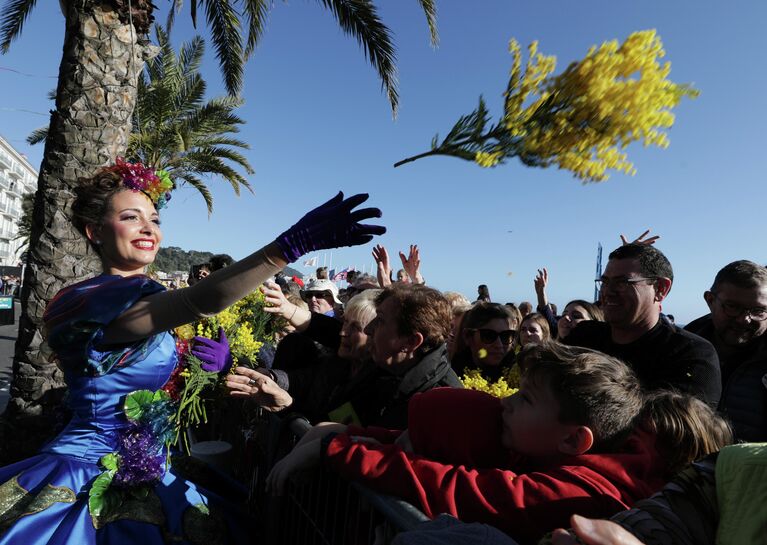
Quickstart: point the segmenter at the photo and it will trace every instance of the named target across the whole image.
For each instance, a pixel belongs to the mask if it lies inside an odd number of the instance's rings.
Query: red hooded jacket
[[[522,543],[534,543],[546,533],[556,528],[569,526],[569,517],[575,513],[590,517],[605,518],[629,507],[638,500],[649,496],[663,486],[665,467],[654,447],[654,437],[644,432],[633,433],[620,452],[567,456],[544,462],[521,458],[506,450],[501,443],[501,406],[499,400],[487,394],[471,390],[439,388],[412,397],[409,409],[409,434],[415,453],[404,452],[401,447],[392,443],[400,432],[371,428],[349,427],[347,434],[336,435],[330,442],[325,453],[326,464],[346,478],[359,481],[375,490],[401,498],[417,506],[431,518],[446,512],[465,522],[483,522],[498,527]],[[376,445],[353,441],[355,435],[371,436],[386,444]]]

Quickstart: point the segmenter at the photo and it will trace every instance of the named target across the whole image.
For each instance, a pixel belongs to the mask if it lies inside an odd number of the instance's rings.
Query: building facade
[[[17,238],[19,220],[22,214],[22,198],[27,193],[33,193],[37,190],[38,173],[30,164],[25,157],[13,148],[4,138],[0,137],[0,266],[18,266],[21,260],[21,255],[25,250],[25,242]]]

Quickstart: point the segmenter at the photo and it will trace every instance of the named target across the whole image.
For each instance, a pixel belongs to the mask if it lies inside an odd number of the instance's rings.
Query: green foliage
[[[20,35],[27,18],[36,4],[36,0],[10,0],[3,10],[0,22],[0,52],[5,53],[9,50],[11,42]]]
[[[116,471],[118,469],[119,461],[119,456],[115,453],[110,453],[101,457],[99,461],[101,466],[106,470],[110,471],[112,470]]]
[[[198,11],[202,12],[207,22],[227,92],[234,97],[240,93],[243,83],[244,65],[262,37],[273,2],[269,0],[189,0],[190,15],[195,28],[197,24]],[[379,18],[376,7],[372,0],[317,0],[324,8],[332,13],[343,31],[355,38],[377,72],[391,104],[392,111],[396,114],[398,99],[395,51],[390,29]],[[0,22],[0,52],[7,52],[12,41],[19,37],[27,18],[36,4],[36,0],[8,0],[3,7]],[[436,10],[435,0],[417,0],[426,17],[432,44],[437,45]],[[155,7],[150,2],[133,2],[133,21],[151,21]],[[183,7],[183,0],[173,0],[167,19],[168,29],[172,26],[177,12]],[[130,4],[123,2],[114,6],[127,19],[125,11]],[[147,32],[143,25],[138,25],[139,33]]]
[[[133,392],[126,397],[124,408],[124,411],[129,421],[136,421],[140,420],[147,406],[151,405],[154,399],[154,392],[147,390],[139,390]]]
[[[21,205],[21,214],[17,221],[17,233],[15,240],[22,240],[22,246],[29,246],[33,220],[34,199],[35,193],[27,193],[23,195]]]
[[[213,199],[206,183],[207,178],[222,178],[229,183],[238,196],[242,186],[253,192],[249,181],[233,167],[238,167],[252,175],[254,171],[247,159],[237,149],[250,149],[248,144],[231,135],[238,133],[244,121],[234,114],[234,110],[243,104],[243,100],[227,96],[205,100],[206,83],[199,73],[204,51],[204,42],[199,36],[183,44],[177,54],[172,48],[168,33],[156,26],[157,39],[161,54],[146,63],[146,71],[139,80],[137,104],[133,114],[132,130],[126,154],[128,158],[167,171],[174,183],[186,183],[197,189],[205,201],[209,214],[213,209]],[[40,127],[27,136],[27,142],[31,145],[46,141],[49,127]]]
[[[184,355],[187,366],[184,372],[185,380],[181,391],[175,418],[176,432],[174,444],[179,446],[181,440],[188,455],[189,451],[188,439],[185,430],[207,422],[206,398],[202,396],[203,390],[215,388],[219,380],[219,373],[205,371],[201,366],[201,361],[190,353]]]
[[[110,469],[101,473],[92,483],[88,499],[89,511],[92,517],[97,519],[113,511],[119,504],[121,500],[118,493],[110,486],[117,469]]]
[[[208,262],[214,254],[212,252],[194,251],[196,250],[186,251],[178,247],[171,246],[169,247],[161,247],[158,252],[154,264],[156,269],[168,273],[176,271],[189,271],[192,265]]]
[[[165,170],[176,183],[186,183],[197,189],[203,197],[211,214],[213,205],[212,197],[202,177],[222,178],[230,184],[238,196],[242,186],[252,191],[249,181],[233,167],[239,167],[249,174],[255,173],[247,159],[237,149],[250,149],[247,143],[235,137],[244,121],[234,114],[234,110],[243,104],[244,100],[227,96],[205,100],[206,84],[199,72],[204,52],[204,42],[199,36],[183,44],[177,55],[172,47],[168,32],[159,27],[154,27],[161,54],[146,62],[146,71],[139,80],[137,104],[133,116],[133,129],[129,142],[127,156],[148,165]]]
[[[155,261],[153,265],[155,269],[167,273],[178,271],[189,271],[192,265],[194,265],[208,262],[215,253],[195,250],[186,251],[178,247],[171,246],[169,247],[161,247],[158,252]],[[290,267],[286,267],[283,272],[288,276],[297,276],[302,279],[303,274],[299,271]]]

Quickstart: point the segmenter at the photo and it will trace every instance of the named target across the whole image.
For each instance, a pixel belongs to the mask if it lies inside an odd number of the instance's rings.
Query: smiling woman
[[[386,228],[357,223],[380,215],[379,209],[352,210],[367,199],[366,194],[344,199],[342,193],[307,214],[272,243],[226,268],[215,272],[189,288],[169,291],[143,274],[145,267],[153,262],[162,239],[158,211],[169,198],[167,176],[142,165],[119,162],[78,185],[72,210],[74,222],[101,257],[103,274],[60,290],[44,313],[47,341],[65,374],[73,420],[38,455],[0,470],[0,503],[5,509],[0,531],[0,543],[134,543],[198,542],[245,543],[250,541],[235,504],[185,479],[173,468],[168,469],[164,452],[173,443],[175,414],[166,389],[179,361],[176,340],[168,330],[221,311],[258,288],[262,282],[308,251],[367,242]],[[228,362],[201,340],[196,338],[191,350],[207,373],[226,372]]]
[[[112,197],[109,212],[99,225],[88,224],[85,229],[87,237],[95,246],[102,260],[104,273],[126,275],[143,273],[146,266],[153,263],[162,239],[159,215],[150,199],[144,194],[123,189]]]

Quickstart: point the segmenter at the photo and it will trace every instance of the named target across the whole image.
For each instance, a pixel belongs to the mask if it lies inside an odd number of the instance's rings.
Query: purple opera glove
[[[191,350],[191,354],[200,360],[202,369],[208,372],[217,372],[228,373],[233,361],[228,341],[223,328],[219,327],[219,340],[217,341],[199,336],[194,337],[194,342]]]
[[[276,242],[289,262],[293,262],[303,255],[317,250],[359,245],[369,242],[376,235],[380,235],[386,232],[386,228],[382,226],[358,223],[362,220],[381,217],[381,211],[377,208],[365,208],[355,211],[351,211],[369,198],[368,194],[358,194],[344,199],[343,192],[339,192],[335,197],[306,214],[293,226],[277,237]]]

